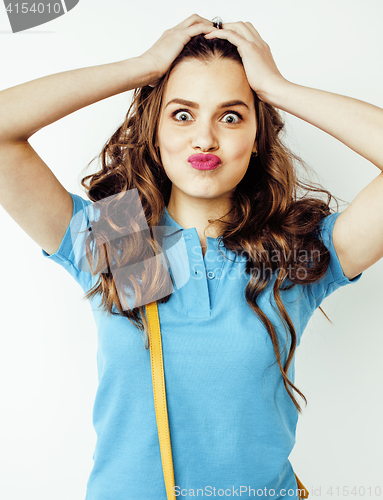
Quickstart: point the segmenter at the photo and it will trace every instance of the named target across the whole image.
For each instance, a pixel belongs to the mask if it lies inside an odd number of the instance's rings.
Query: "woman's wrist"
[[[131,89],[140,87],[145,86],[151,84],[157,80],[160,76],[153,63],[150,58],[143,55],[122,61],[126,64],[126,74],[130,81]]]
[[[278,108],[283,109],[283,103],[287,93],[291,87],[296,85],[282,77],[277,77],[269,80],[264,91],[258,91],[257,94],[260,100]]]

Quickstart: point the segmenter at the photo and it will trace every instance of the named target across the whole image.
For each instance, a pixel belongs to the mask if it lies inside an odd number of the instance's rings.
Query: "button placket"
[[[210,316],[210,299],[205,267],[203,259],[202,250],[197,231],[194,227],[188,230],[190,232],[189,237],[186,241],[190,268],[190,278],[186,292],[188,308],[187,313],[188,317],[202,318]]]
[[[220,281],[224,271],[225,259],[226,253],[224,245],[220,244],[220,250],[218,247],[218,243],[216,239],[211,238],[207,238],[207,249],[204,261],[206,269],[206,274],[209,293],[210,301],[210,308],[213,309]],[[210,255],[213,258],[209,258]],[[221,253],[222,250],[223,256]]]

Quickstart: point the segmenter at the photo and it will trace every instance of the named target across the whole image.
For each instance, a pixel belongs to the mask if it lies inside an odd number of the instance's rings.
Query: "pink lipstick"
[[[193,155],[188,158],[188,162],[190,163],[193,168],[200,170],[211,170],[217,168],[221,163],[221,159],[217,156],[213,154],[204,154],[203,153],[199,154]]]

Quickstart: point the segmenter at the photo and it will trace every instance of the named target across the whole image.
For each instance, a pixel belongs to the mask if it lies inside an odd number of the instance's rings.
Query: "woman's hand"
[[[185,20],[174,27],[165,31],[157,42],[147,51],[138,58],[149,65],[150,72],[153,76],[153,80],[147,83],[149,85],[153,87],[157,84],[159,80],[167,71],[171,64],[181,52],[185,45],[193,37],[202,33],[206,34],[212,31],[219,31],[214,26],[212,22],[196,14],[193,14]]]
[[[211,39],[215,37],[228,40],[231,43],[236,46],[241,57],[248,81],[251,87],[257,94],[260,99],[267,102],[267,96],[275,85],[282,83],[287,82],[279,71],[275,63],[268,45],[261,37],[257,31],[250,22],[223,23],[223,29],[217,29],[210,33],[205,35],[205,39]]]

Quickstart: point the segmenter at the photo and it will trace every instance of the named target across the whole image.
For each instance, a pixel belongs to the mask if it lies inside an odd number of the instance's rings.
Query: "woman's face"
[[[176,66],[171,73],[164,92],[158,128],[157,140],[164,169],[172,184],[172,197],[183,196],[208,199],[227,198],[244,176],[247,170],[252,151],[256,151],[255,139],[256,135],[256,119],[253,94],[246,77],[243,66],[234,60],[216,58],[208,63],[195,59],[186,60]],[[209,153],[218,156],[221,161],[217,168],[210,170],[200,170],[193,167],[187,158],[198,153]],[[182,100],[188,102],[170,102],[174,100]]]

